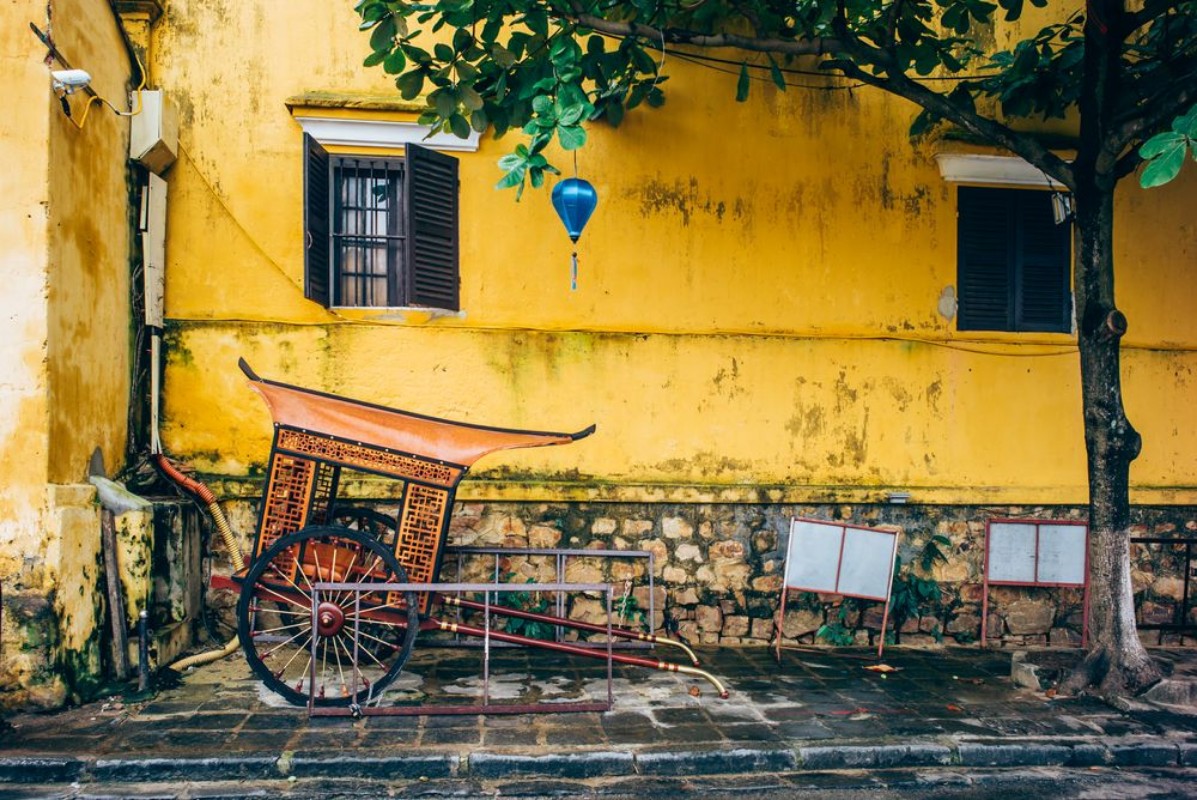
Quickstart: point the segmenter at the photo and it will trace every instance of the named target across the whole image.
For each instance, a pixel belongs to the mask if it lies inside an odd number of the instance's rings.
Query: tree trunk
[[[1100,179],[1076,189],[1075,280],[1084,421],[1090,495],[1089,600],[1090,651],[1062,688],[1072,691],[1093,687],[1103,696],[1135,695],[1157,681],[1161,675],[1138,638],[1130,574],[1129,535],[1129,469],[1140,450],[1141,439],[1126,417],[1121,394],[1120,339],[1126,328],[1126,320],[1114,305],[1113,254],[1113,182],[1103,186]]]

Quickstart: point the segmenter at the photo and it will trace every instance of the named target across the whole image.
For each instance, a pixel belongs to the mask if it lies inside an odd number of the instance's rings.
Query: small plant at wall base
[[[910,618],[918,619],[924,616],[939,615],[943,609],[943,593],[939,584],[930,574],[935,566],[948,560],[942,548],[950,546],[950,540],[943,535],[933,534],[913,558],[904,564],[900,558],[896,561],[890,601],[890,612],[896,633],[895,640],[900,642],[900,630]],[[937,642],[942,641],[942,626],[937,626],[930,632]]]
[[[548,614],[550,607],[550,601],[542,592],[519,591],[497,592],[495,605],[538,614]],[[511,617],[506,617],[505,622],[505,632],[541,640],[550,640],[554,638],[555,626],[548,623]],[[515,576],[509,575],[508,580]],[[528,579],[528,583],[534,582]]]
[[[849,646],[855,644],[855,633],[860,625],[860,604],[852,598],[844,598],[836,610],[835,617],[829,620],[816,631],[815,638],[834,646]],[[855,623],[849,625],[849,617],[857,611],[857,618]]]

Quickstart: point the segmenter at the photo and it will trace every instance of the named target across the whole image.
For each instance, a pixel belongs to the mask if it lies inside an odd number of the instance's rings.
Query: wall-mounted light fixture
[[[1051,199],[1054,221],[1057,226],[1072,221],[1074,216],[1073,205],[1073,198],[1071,194],[1056,192],[1052,194]]]
[[[886,501],[891,504],[906,504],[912,495],[908,492],[902,492],[888,492],[886,495]]]
[[[91,75],[83,69],[65,69],[51,71],[53,89],[68,95],[80,89],[85,89],[91,84]]]

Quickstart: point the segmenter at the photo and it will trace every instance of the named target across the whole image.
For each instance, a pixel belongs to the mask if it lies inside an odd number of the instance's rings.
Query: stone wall
[[[900,644],[972,643],[978,641],[981,629],[985,521],[997,518],[1084,520],[1086,509],[1070,507],[997,507],[870,504],[819,506],[730,504],[549,504],[491,502],[458,504],[451,522],[448,544],[466,547],[548,548],[642,550],[654,553],[653,628],[675,631],[695,644],[764,645],[772,640],[790,521],[795,516],[901,529],[899,582],[919,578],[939,591],[938,599],[920,598],[919,613],[902,620],[896,637]],[[991,587],[987,636],[992,644],[1078,644],[1082,626],[1082,592],[1078,589]],[[874,644],[881,628],[882,605],[807,593],[791,594],[783,624],[784,642],[810,644],[835,641]],[[1144,611],[1154,619],[1170,612],[1183,590],[1183,544],[1179,562],[1173,548],[1135,548],[1135,587]],[[563,579],[573,582],[614,582],[619,596],[627,580],[639,610],[651,607],[646,562],[631,560],[604,563],[600,558],[575,558],[568,561]],[[1197,532],[1197,508],[1134,508],[1135,536],[1183,537]],[[502,558],[497,571],[503,580],[545,582],[557,579],[554,559],[521,555]],[[492,580],[496,568],[492,560],[480,559],[465,565],[460,577],[474,581]],[[603,609],[594,599],[576,599],[569,612],[578,619],[601,620]],[[254,515],[252,503],[237,503],[232,510],[235,530],[252,531]],[[946,558],[924,571],[916,563],[932,536]],[[1149,644],[1171,641],[1153,632],[1143,635]],[[456,580],[458,572],[452,561],[441,579]],[[229,608],[231,597],[213,597],[211,603]],[[395,505],[379,504],[377,510],[394,515]],[[832,635],[815,636],[827,624]],[[214,565],[215,571],[227,571],[228,563]]]

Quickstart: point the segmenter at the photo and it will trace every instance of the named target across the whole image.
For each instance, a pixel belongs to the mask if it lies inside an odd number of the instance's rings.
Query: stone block
[[[1184,583],[1182,579],[1171,577],[1158,577],[1151,586],[1150,591],[1156,596],[1179,602],[1183,599],[1184,593]]]
[[[690,606],[698,604],[699,600],[698,594],[694,588],[688,586],[675,591],[673,603],[676,605]]]
[[[757,553],[768,553],[777,550],[777,536],[776,532],[769,530],[755,532],[752,538],[752,543],[753,547]]]
[[[786,638],[795,638],[812,634],[819,629],[824,619],[821,611],[807,611],[805,607],[798,610],[785,612],[785,616],[782,620],[782,635]]]
[[[695,544],[687,542],[678,546],[675,552],[675,558],[680,561],[690,561],[700,563],[704,562],[701,549]]]
[[[561,531],[553,527],[537,525],[532,527],[528,533],[528,538],[529,546],[533,548],[554,548],[559,545],[562,537]]]
[[[744,637],[748,635],[751,625],[751,621],[749,617],[742,615],[726,616],[722,629],[722,634],[725,639],[728,637]]]
[[[735,539],[717,541],[710,546],[709,551],[712,559],[730,561],[742,561],[746,556],[747,550],[743,542]]]
[[[692,620],[681,620],[678,624],[678,635],[682,638],[688,641],[695,641],[699,639],[700,633],[697,623]]]
[[[643,539],[638,541],[637,549],[647,551],[653,554],[655,577],[661,576],[668,560],[669,554],[667,543],[660,539]]]
[[[694,528],[689,522],[682,518],[678,517],[666,517],[662,519],[662,532],[666,539],[688,539],[693,537],[694,533]]]
[[[591,532],[596,535],[604,536],[612,534],[617,530],[617,523],[615,519],[605,517],[601,517],[594,520],[591,526]]]
[[[635,539],[646,535],[652,532],[654,523],[650,520],[641,520],[629,519],[622,522],[621,529],[621,533],[626,537],[630,539]]]
[[[704,631],[711,631],[718,632],[722,630],[723,622],[723,613],[721,609],[716,606],[711,606],[701,605],[696,608],[696,620],[700,629]]]
[[[751,586],[754,591],[770,594],[780,592],[782,587],[783,579],[781,575],[768,575],[756,578],[751,581]]]
[[[769,618],[753,618],[751,621],[751,638],[756,640],[765,641],[770,641],[773,637],[773,620]]]
[[[1055,609],[1053,604],[1047,600],[1024,598],[1011,603],[1006,609],[1006,624],[1010,632],[1015,635],[1045,633],[1052,628],[1055,615]]]
[[[973,614],[959,614],[947,624],[947,632],[952,633],[966,633],[979,634],[980,628],[980,619],[979,615]]]
[[[669,566],[663,570],[663,580],[668,583],[677,584],[687,583],[690,579],[689,574],[683,569],[677,567]]]

